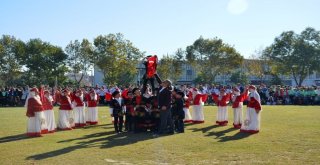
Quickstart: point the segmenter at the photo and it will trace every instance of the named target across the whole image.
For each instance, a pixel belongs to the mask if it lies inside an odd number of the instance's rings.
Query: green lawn
[[[219,127],[214,124],[216,115],[217,107],[206,106],[205,109],[205,124],[187,125],[185,133],[153,138],[152,134],[141,133],[137,134],[132,134],[126,133],[115,135],[110,120],[107,107],[99,107],[99,125],[70,131],[61,131],[38,138],[28,138],[24,135],[26,130],[26,125],[25,108],[0,108],[0,164],[116,164],[230,164],[320,164],[320,106],[264,106],[262,113],[261,133],[251,135],[242,133],[232,128],[232,112],[229,107],[229,117],[230,125],[223,127]],[[55,111],[56,115],[59,113]]]

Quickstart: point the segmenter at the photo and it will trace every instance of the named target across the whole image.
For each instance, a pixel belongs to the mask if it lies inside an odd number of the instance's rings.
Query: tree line
[[[0,85],[31,85],[48,84],[53,86],[57,82],[64,85],[70,84],[81,85],[81,81],[88,72],[96,66],[101,70],[106,84],[127,84],[134,83],[137,72],[136,68],[139,62],[146,56],[145,52],[138,49],[131,41],[127,39],[120,33],[115,34],[101,35],[94,38],[92,43],[87,39],[77,40],[73,40],[64,48],[52,44],[37,38],[25,42],[13,36],[3,34],[0,40]],[[285,31],[275,38],[273,43],[265,48],[258,51],[245,60],[243,56],[232,46],[226,43],[220,38],[207,38],[200,37],[184,49],[180,48],[173,54],[163,55],[158,66],[158,73],[163,79],[168,78],[176,82],[182,74],[183,70],[182,65],[187,64],[191,65],[197,72],[197,76],[193,83],[214,83],[215,79],[218,75],[230,75],[231,82],[236,83],[248,83],[248,76],[253,75],[262,79],[267,75],[272,75],[274,79],[272,83],[277,84],[281,83],[280,75],[292,75],[297,84],[301,85],[309,73],[320,72],[320,32],[312,28],[308,27],[298,35],[292,31]],[[70,73],[74,77],[71,81],[67,79],[66,73]]]

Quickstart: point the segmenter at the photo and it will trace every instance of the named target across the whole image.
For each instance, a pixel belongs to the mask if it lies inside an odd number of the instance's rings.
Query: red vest
[[[190,102],[189,97],[186,101],[185,99],[184,106],[185,108],[189,108],[190,104]]]
[[[238,96],[237,95],[235,101],[233,101],[232,108],[238,108],[240,103],[241,102],[242,102],[247,99],[248,95],[248,90],[246,90],[246,91]]]
[[[201,94],[197,94],[194,99],[193,104],[196,105],[200,105],[200,99],[202,102],[202,95]]]
[[[148,58],[147,61],[147,78],[152,78],[156,72],[157,61],[157,57],[156,56],[152,56]]]
[[[246,96],[241,94],[242,95],[236,96],[236,98],[232,105],[232,108],[238,108],[241,101],[242,102],[245,100]]]
[[[111,101],[112,97],[112,95],[110,93],[106,92],[105,99],[107,101]]]
[[[121,93],[122,98],[127,99],[128,97],[127,98],[128,89],[124,89],[126,90],[123,90],[122,95]]]
[[[206,102],[206,101],[208,97],[208,95],[207,94],[203,94],[202,97],[202,102]]]
[[[142,96],[136,96],[136,100],[135,100],[137,105],[140,105],[142,101]]]
[[[223,96],[222,97],[220,101],[219,99],[219,95],[215,94],[214,92],[212,95],[213,99],[217,105],[218,106],[227,106],[227,103],[230,99],[231,94],[229,93]]]
[[[126,98],[124,102],[125,102],[126,110],[126,111],[132,113],[130,114],[134,113],[134,106],[131,104],[132,100],[133,99]]]
[[[35,112],[38,112],[43,111],[43,107],[41,103],[39,102],[34,98],[30,98],[26,101],[28,101],[27,112],[26,111],[26,116],[30,117],[34,117],[35,116]]]
[[[43,103],[43,109],[46,110],[52,110],[53,108],[52,102],[50,101],[49,100],[47,97],[44,97],[44,99],[42,103]]]
[[[88,95],[87,93],[86,98],[86,99],[88,103],[88,107],[97,107],[98,98],[99,98],[97,94],[97,100],[92,99],[89,93]]]
[[[258,111],[262,110],[261,109],[261,104],[253,97],[251,97],[248,103],[247,107],[252,108],[253,108]]]
[[[73,99],[73,103],[74,101],[76,103],[76,107],[80,106],[78,107],[83,106],[84,106],[84,103],[82,99],[81,101],[81,98],[77,96],[74,95]]]
[[[62,96],[61,94],[60,99],[60,108],[58,109],[63,110],[72,110],[71,104],[70,101],[70,97],[68,96]]]

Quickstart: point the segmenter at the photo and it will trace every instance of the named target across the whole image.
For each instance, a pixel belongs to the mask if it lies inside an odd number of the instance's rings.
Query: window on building
[[[192,74],[192,70],[190,69],[187,70],[187,75],[191,76]]]
[[[191,69],[187,69],[186,72],[186,80],[189,81],[192,79],[192,70]]]

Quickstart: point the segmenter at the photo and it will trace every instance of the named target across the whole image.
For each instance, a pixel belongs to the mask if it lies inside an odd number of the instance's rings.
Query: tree
[[[136,67],[139,61],[143,57],[143,53],[137,48],[128,40],[124,39],[123,35],[119,33],[115,34],[111,34],[102,36],[102,34],[94,39],[94,46],[95,64],[102,72],[104,76],[104,81],[109,84],[114,84],[126,82],[133,82],[136,72]]]
[[[257,78],[261,81],[259,82],[263,82],[266,75],[273,74],[277,74],[275,72],[273,73],[271,69],[270,68],[270,61],[265,58],[262,54],[263,54],[263,50],[261,49],[260,51],[256,51],[256,53],[250,56],[246,61],[244,64],[245,68],[247,69],[247,73],[248,73],[252,76],[258,77]]]
[[[292,75],[297,85],[301,86],[307,75],[315,71],[320,71],[319,62],[320,64],[320,32],[314,29],[309,27],[307,28],[299,34],[297,34],[292,31],[283,32],[280,36],[275,38],[274,43],[268,47],[264,51],[264,56],[270,60],[271,60],[273,65],[273,69],[280,73],[287,75]]]
[[[162,79],[168,79],[172,80],[172,82],[176,83],[179,79],[182,73],[182,65],[185,63],[184,56],[185,53],[180,47],[175,53],[174,55],[166,55],[160,60],[159,65],[157,69],[157,71]]]
[[[20,77],[22,72],[22,67],[20,64],[19,66],[21,54],[25,53],[24,52],[24,44],[21,40],[17,40],[14,36],[4,35],[0,39],[0,76],[2,81],[2,85],[10,85],[14,84],[14,81]]]
[[[166,79],[170,79],[171,72],[171,68],[172,66],[173,60],[172,56],[166,55],[164,56],[160,59],[159,64],[157,68],[157,72],[159,75],[163,80]]]
[[[23,54],[21,64],[25,65],[27,69],[24,76],[28,84],[36,85],[45,84],[54,85],[56,78],[57,78],[59,83],[63,83],[66,79],[65,75],[67,68],[65,64],[67,56],[60,47],[54,46],[47,42],[45,42],[39,39],[32,39],[26,43],[25,53]]]
[[[272,79],[271,80],[270,85],[283,85],[282,79],[277,75],[275,74],[276,75],[272,75]]]
[[[212,83],[215,78],[218,74],[228,74],[232,70],[240,67],[243,61],[243,57],[236,51],[236,49],[226,44],[220,39],[216,38],[212,39],[204,39],[201,37],[192,44],[186,48],[186,58],[191,65],[194,66],[199,73],[202,73],[204,83]]]
[[[79,86],[83,78],[87,73],[92,66],[94,62],[93,46],[92,45],[87,39],[83,39],[81,43],[78,40],[72,41],[66,46],[65,50],[68,55],[67,63],[74,78],[74,80],[77,84]],[[79,77],[76,75],[80,75]]]
[[[183,51],[180,47],[175,53],[173,56],[172,64],[171,75],[172,76],[171,79],[173,82],[177,82],[177,80],[181,77],[182,71],[182,66],[185,62],[186,63],[184,58],[185,56],[185,51]]]
[[[237,71],[232,73],[230,78],[231,82],[233,82],[235,84],[239,83],[242,84],[248,84],[248,77],[247,73],[242,73],[241,71]]]

